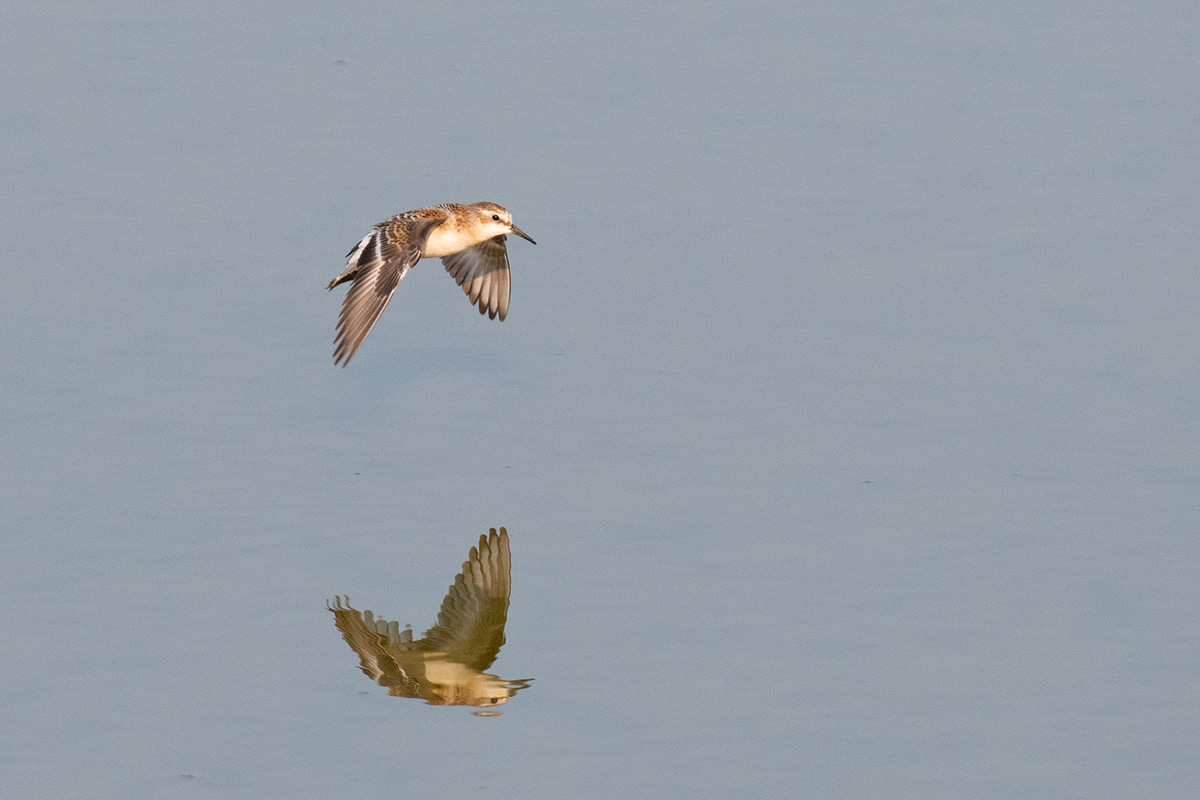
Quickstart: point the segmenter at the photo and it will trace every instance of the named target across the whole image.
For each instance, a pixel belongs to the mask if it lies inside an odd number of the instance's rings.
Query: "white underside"
[[[452,219],[447,222],[434,228],[430,233],[421,254],[422,258],[439,258],[454,254],[481,242],[509,232],[508,223],[488,220],[474,220],[469,226],[458,219]]]
[[[432,230],[421,253],[423,258],[439,258],[459,252],[483,240],[478,235],[460,228],[447,228],[443,225]]]

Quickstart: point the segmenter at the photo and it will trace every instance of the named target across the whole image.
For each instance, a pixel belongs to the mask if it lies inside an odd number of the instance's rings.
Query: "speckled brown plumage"
[[[401,213],[379,223],[348,253],[346,270],[329,282],[328,289],[353,280],[339,315],[334,355],[335,363],[347,365],[378,320],[403,276],[421,258],[441,258],[445,267],[480,313],[502,320],[507,316],[510,293],[510,273],[505,234],[512,233],[537,244],[512,223],[510,213],[497,203],[481,202],[470,204],[448,203]]]

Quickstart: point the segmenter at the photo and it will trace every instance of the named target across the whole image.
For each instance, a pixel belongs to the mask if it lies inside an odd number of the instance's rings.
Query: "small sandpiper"
[[[349,280],[353,283],[345,298],[338,320],[334,356],[335,364],[347,365],[377,321],[404,275],[420,258],[440,258],[450,274],[462,288],[472,305],[477,303],[481,313],[504,321],[509,306],[510,274],[505,234],[512,233],[536,244],[532,238],[513,225],[509,211],[495,203],[479,202],[471,204],[447,203],[400,213],[378,224],[348,253],[346,270],[329,283],[328,290]]]

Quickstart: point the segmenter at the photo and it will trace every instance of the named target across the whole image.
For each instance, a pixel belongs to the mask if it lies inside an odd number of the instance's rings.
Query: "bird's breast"
[[[439,258],[457,253],[483,240],[474,231],[457,226],[452,227],[444,223],[433,229],[430,234],[420,255],[424,258]]]

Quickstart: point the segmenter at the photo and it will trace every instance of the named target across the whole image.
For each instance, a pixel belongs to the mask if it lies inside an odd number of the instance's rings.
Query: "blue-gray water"
[[[699,3],[477,4],[25,2],[5,10],[0,28],[0,337],[0,501],[0,795],[25,798],[568,797],[1110,798],[1195,796],[1200,790],[1200,413],[1200,214],[1200,15],[1192,3]],[[512,600],[496,674],[535,680],[492,719],[392,696],[362,673],[325,607],[337,594],[423,631],[473,542],[499,524],[512,536]],[[386,215],[435,202],[499,201],[539,245],[512,239],[513,305],[504,324],[479,316],[435,260],[417,265],[348,370],[331,363],[340,290],[325,292],[349,248]]]

